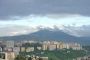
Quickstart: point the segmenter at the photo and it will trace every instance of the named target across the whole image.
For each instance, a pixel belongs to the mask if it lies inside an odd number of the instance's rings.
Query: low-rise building
[[[39,57],[43,60],[48,60],[48,57]]]
[[[11,53],[13,50],[13,48],[9,47],[4,47],[3,51],[6,52],[10,51]]]
[[[27,47],[26,50],[26,52],[29,52],[34,51],[34,47]]]
[[[38,50],[41,50],[43,48],[41,47],[37,47]]]
[[[33,56],[29,56],[28,55],[27,60],[31,59],[29,60],[48,60],[48,57],[44,57],[32,55]]]

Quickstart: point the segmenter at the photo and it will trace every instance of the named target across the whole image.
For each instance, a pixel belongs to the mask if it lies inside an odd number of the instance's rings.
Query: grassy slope
[[[52,52],[49,51],[44,54],[49,57],[49,60],[50,60],[51,57],[52,59],[53,60],[72,60],[74,58],[80,57],[85,55],[85,52],[83,51],[77,51],[69,50],[68,54],[66,49],[65,51],[50,51]]]

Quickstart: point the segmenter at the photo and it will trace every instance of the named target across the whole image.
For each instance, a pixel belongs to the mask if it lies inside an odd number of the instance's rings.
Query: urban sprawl
[[[28,52],[26,53],[36,51],[36,50],[40,51],[48,51],[46,50],[50,51],[57,50],[69,49],[78,50],[82,50],[82,46],[78,43],[72,43],[74,42],[70,43],[67,43],[59,41],[44,41],[40,42],[36,41],[30,41],[32,40],[28,41],[30,40],[26,41],[18,41],[18,42],[10,40],[11,41],[0,41],[0,60],[14,60],[16,56],[17,57],[18,56],[20,52]],[[48,57],[47,56],[43,56],[31,55],[26,55],[26,57],[32,57],[31,58],[31,60],[40,60],[40,58],[43,60],[48,60]],[[43,54],[45,53],[41,52],[41,54]],[[27,58],[25,59],[29,60]],[[79,57],[78,59],[80,59]]]

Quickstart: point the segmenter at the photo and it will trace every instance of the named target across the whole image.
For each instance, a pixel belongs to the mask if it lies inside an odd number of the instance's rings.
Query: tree
[[[16,60],[26,60],[25,57],[21,56],[22,55],[18,55],[15,59]]]
[[[51,57],[50,60],[53,60]]]
[[[39,60],[44,60],[41,58],[39,58]]]
[[[31,56],[30,58],[29,56],[28,60],[32,60]]]

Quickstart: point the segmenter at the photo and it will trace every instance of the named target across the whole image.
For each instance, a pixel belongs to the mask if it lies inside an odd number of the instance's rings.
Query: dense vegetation
[[[65,49],[64,50],[52,51],[36,51],[28,53],[24,52],[19,53],[23,56],[26,55],[34,55],[32,54],[39,56],[45,56],[49,57],[49,60],[73,60],[73,58],[81,57],[86,55],[86,52],[82,50],[78,51],[70,49],[69,50]]]
[[[86,55],[89,55],[90,53],[90,46],[84,46],[82,47],[86,50],[79,50],[65,49],[61,50],[49,51],[40,51],[36,49],[37,46],[41,46],[41,44],[36,43],[38,44],[31,44],[27,43],[22,46],[27,47],[33,47],[31,46],[35,47],[35,51],[31,52],[20,52],[20,55],[16,57],[16,59],[14,60],[25,60],[26,56],[27,55],[31,55],[29,56],[33,55],[40,56],[44,56],[49,57],[49,60],[73,60],[73,59],[78,57],[82,57]]]
[[[61,50],[63,51],[50,51],[52,52],[49,51],[44,54],[49,57],[49,60],[72,60],[74,58],[81,57],[79,56],[84,56],[85,54],[85,52],[84,51],[80,51],[68,50],[63,50],[65,51]]]
[[[83,49],[86,50],[87,55],[90,55],[90,46],[83,46]]]
[[[14,59],[17,60],[26,60],[26,58],[21,55],[19,55]]]
[[[84,49],[90,51],[90,46],[83,46]]]

